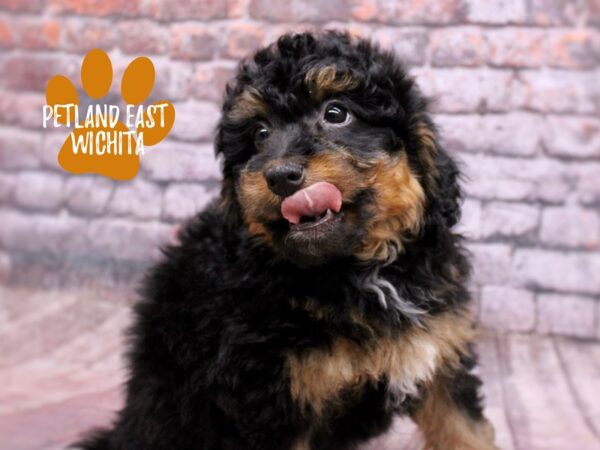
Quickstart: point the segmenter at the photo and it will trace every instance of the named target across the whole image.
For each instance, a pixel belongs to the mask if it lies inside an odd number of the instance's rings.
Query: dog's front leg
[[[422,432],[425,440],[425,450],[498,450],[494,443],[494,431],[491,425],[483,415],[478,390],[481,383],[477,377],[467,372],[459,372],[449,376],[438,376],[424,389],[422,398],[413,412],[412,416]]]

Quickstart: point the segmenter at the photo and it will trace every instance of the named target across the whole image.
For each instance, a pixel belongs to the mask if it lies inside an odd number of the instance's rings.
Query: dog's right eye
[[[349,114],[347,110],[342,106],[336,103],[327,106],[324,112],[323,117],[325,121],[329,123],[338,125],[342,125],[348,122],[349,118]]]
[[[255,142],[261,142],[265,140],[270,136],[270,132],[269,130],[265,125],[261,124],[256,129],[254,133],[254,138]]]

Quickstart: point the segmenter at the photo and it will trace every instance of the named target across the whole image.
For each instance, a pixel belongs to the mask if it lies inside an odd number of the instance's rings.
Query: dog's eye
[[[265,140],[270,136],[270,132],[269,130],[265,125],[261,124],[256,129],[254,133],[254,140],[257,142],[261,142]]]
[[[346,123],[349,119],[349,113],[345,108],[338,104],[331,104],[326,107],[324,114],[324,121],[334,124],[338,124],[337,125]]]

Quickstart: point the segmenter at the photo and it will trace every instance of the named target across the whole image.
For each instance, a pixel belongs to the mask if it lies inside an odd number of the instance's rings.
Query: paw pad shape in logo
[[[135,177],[139,169],[140,157],[144,147],[155,145],[169,134],[175,119],[175,110],[172,104],[164,99],[147,106],[141,105],[148,97],[153,87],[155,79],[155,71],[151,60],[146,57],[139,57],[130,62],[123,75],[121,83],[121,95],[126,105],[125,122],[119,119],[123,112],[115,105],[90,105],[86,112],[79,109],[79,98],[75,87],[69,79],[62,75],[56,75],[49,80],[46,90],[46,100],[48,107],[52,108],[55,123],[75,127],[62,146],[58,155],[59,165],[66,171],[74,174],[95,173],[117,180],[128,180]],[[81,80],[84,92],[93,100],[97,100],[107,95],[113,81],[113,69],[109,56],[103,50],[93,49],[85,56],[81,68]]]

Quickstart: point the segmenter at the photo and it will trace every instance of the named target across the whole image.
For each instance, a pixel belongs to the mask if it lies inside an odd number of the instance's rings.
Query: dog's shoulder
[[[146,303],[158,303],[167,307],[171,305],[188,310],[196,308],[227,309],[229,301],[239,303],[240,293],[248,291],[249,286],[260,282],[265,276],[261,269],[266,258],[254,244],[243,227],[231,227],[217,199],[183,225],[178,234],[178,242],[164,248],[162,257],[149,271],[142,285],[142,297]]]
[[[178,242],[163,248],[161,258],[148,271],[139,288],[139,297],[134,307],[134,322],[130,330],[134,354],[146,355],[155,351],[161,354],[164,359],[172,357],[179,361],[192,360],[196,361],[209,356],[219,338],[222,326],[234,297],[235,283],[230,281],[236,277],[231,255],[234,238],[226,232],[222,215],[217,203],[213,201],[179,230]]]
[[[146,303],[159,303],[165,305],[191,302],[197,304],[216,291],[222,291],[228,287],[223,281],[233,269],[232,256],[233,238],[225,232],[224,221],[217,204],[213,202],[182,226],[179,230],[176,243],[163,247],[160,259],[149,270],[141,286],[142,301]]]

